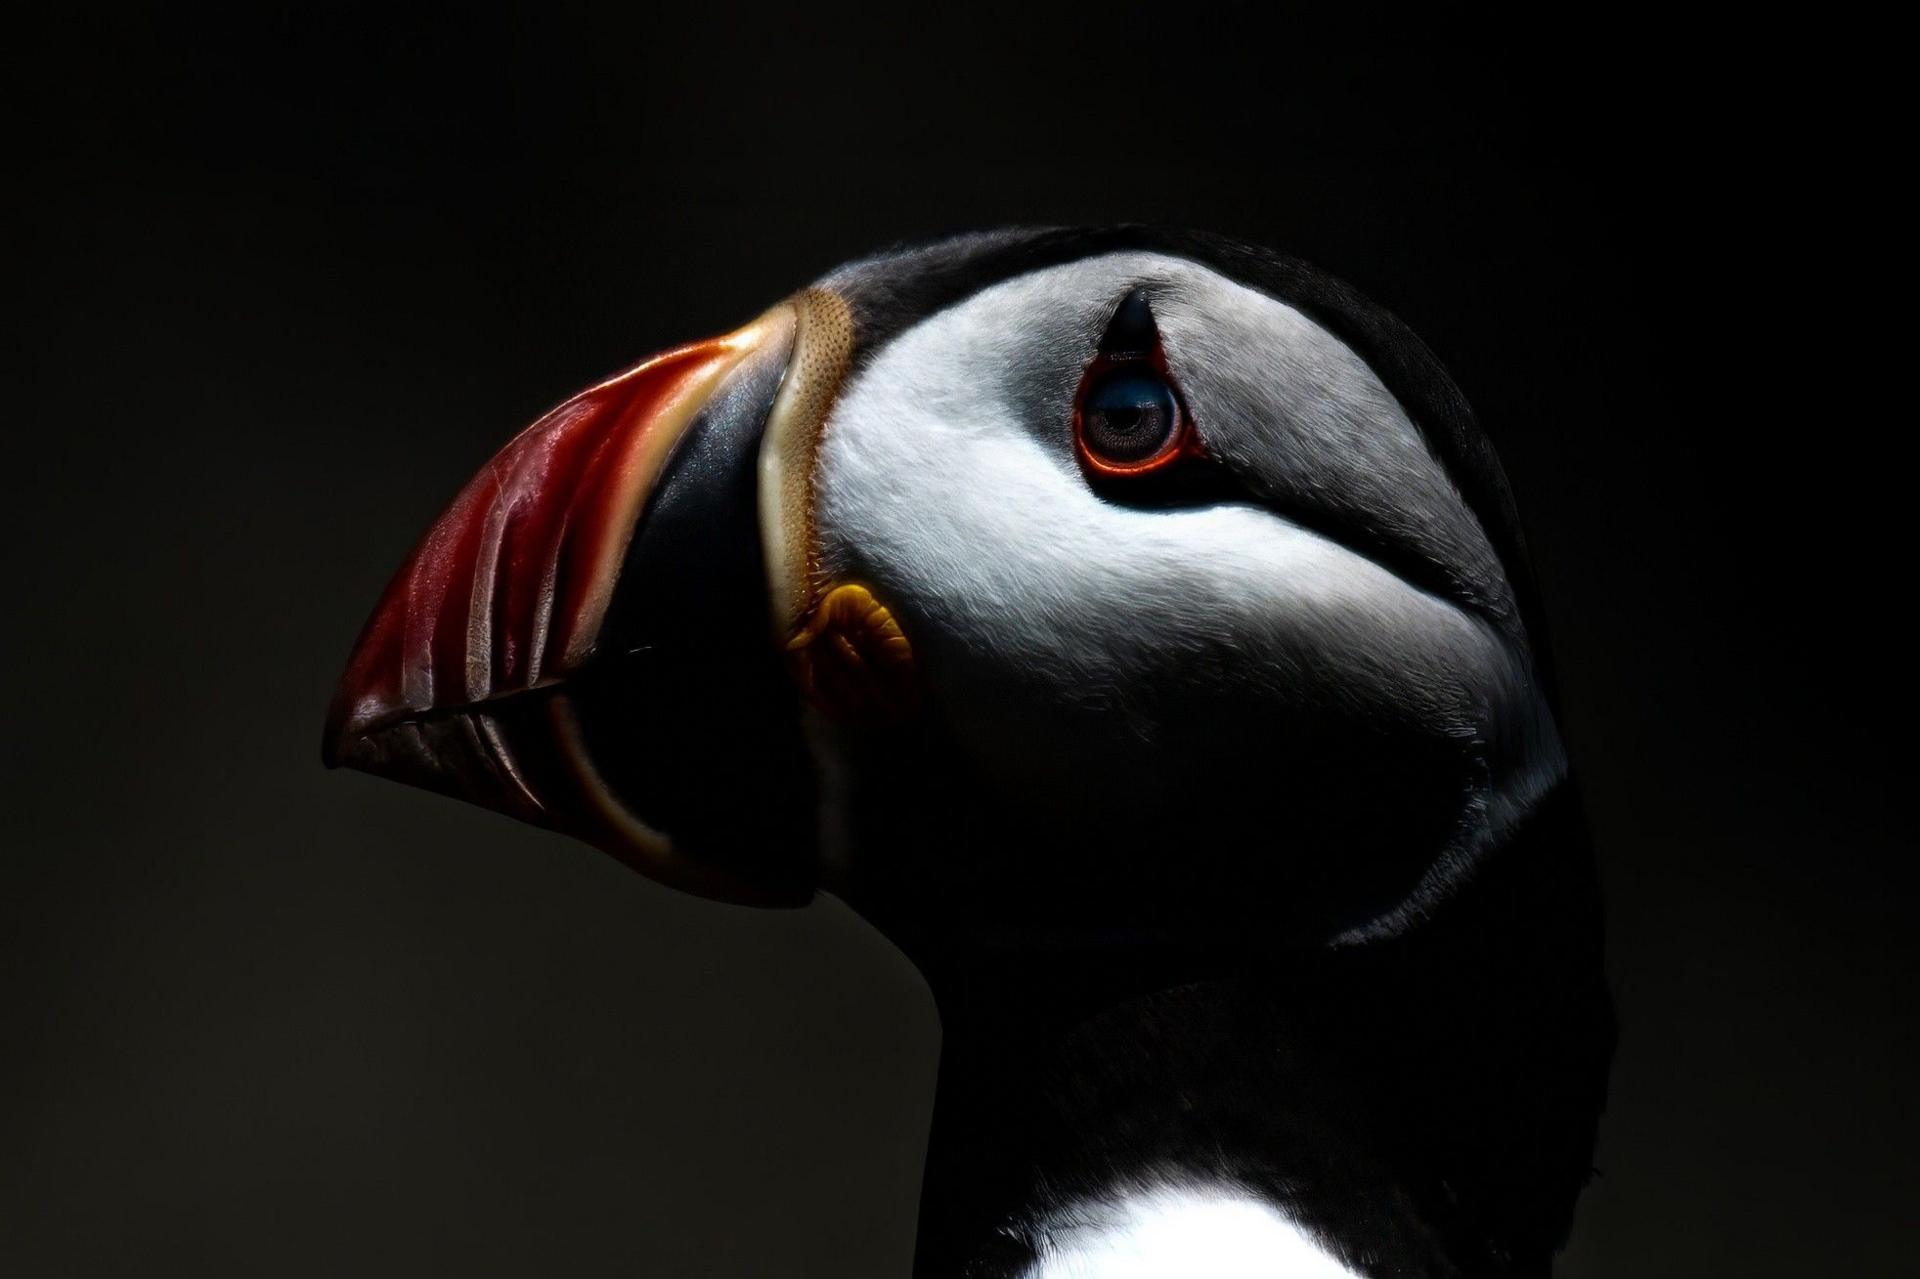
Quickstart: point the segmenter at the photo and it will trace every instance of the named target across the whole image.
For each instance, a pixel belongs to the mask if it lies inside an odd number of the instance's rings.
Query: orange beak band
[[[653,740],[613,760],[595,746],[596,728],[582,719],[587,703],[646,718],[624,669],[632,654],[668,642],[687,616],[720,607],[700,595],[726,571],[697,561],[713,549],[696,546],[677,576],[634,574],[671,598],[615,604],[639,528],[678,453],[704,450],[696,473],[716,470],[708,454],[739,454],[739,480],[748,495],[744,545],[751,557],[752,600],[724,602],[754,615],[753,635],[764,647],[766,598],[750,504],[760,429],[793,345],[794,309],[785,303],[736,333],[666,352],[566,401],[510,441],[453,500],[388,585],[353,650],[329,715],[323,751],[327,764],[351,766],[454,795],[584,838],[654,876],[698,892],[745,899],[805,897],[791,882],[768,888],[764,877],[686,856],[666,829],[637,815],[631,797],[673,773],[680,753],[661,737],[680,726],[627,723],[627,730]],[[724,694],[708,707],[679,707],[691,734],[726,732],[705,722],[726,710]]]

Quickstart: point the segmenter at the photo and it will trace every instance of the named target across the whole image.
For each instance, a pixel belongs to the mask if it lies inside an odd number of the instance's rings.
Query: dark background
[[[1288,248],[1347,278],[1409,320],[1453,369],[1505,457],[1533,545],[1560,661],[1566,726],[1600,848],[1623,1033],[1597,1163],[1565,1275],[1895,1274],[1915,1203],[1914,1022],[1904,788],[1903,572],[1875,567],[1858,531],[1890,421],[1803,410],[1785,388],[1832,320],[1831,267],[1782,204],[1805,187],[1766,86],[1723,83],[1721,54],[1674,49],[1662,32],[1578,30],[1524,54],[1399,43],[1388,27],[1335,43],[1191,9],[849,22],[712,5],[663,15],[476,11],[349,17],[335,6],[266,7],[245,18],[93,13],[12,40],[10,292],[17,308],[8,424],[0,1100],[0,1269],[12,1274],[404,1274],[897,1275],[905,1272],[939,1031],[918,976],[842,906],[766,915],[676,896],[575,845],[446,800],[318,767],[319,721],[347,648],[388,573],[452,492],[509,434],[567,392],[664,345],[730,328],[837,262],[893,240],[1011,222],[1150,220],[1194,225]]]

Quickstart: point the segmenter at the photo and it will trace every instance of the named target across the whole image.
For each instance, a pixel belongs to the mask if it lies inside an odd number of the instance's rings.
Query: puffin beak
[[[703,895],[762,904],[798,904],[810,898],[814,881],[812,775],[799,725],[798,699],[781,652],[773,583],[793,574],[785,564],[769,571],[760,507],[762,437],[799,350],[804,304],[786,301],[736,333],[668,351],[566,401],[508,443],[453,500],[393,577],[354,646],[326,723],[323,759],[468,800],[589,842],[653,877]]]

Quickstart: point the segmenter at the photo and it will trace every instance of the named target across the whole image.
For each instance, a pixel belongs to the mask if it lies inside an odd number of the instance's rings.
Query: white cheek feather
[[[1512,761],[1481,802],[1491,826],[1526,807],[1564,768],[1550,719],[1534,690],[1521,648],[1481,617],[1410,583],[1365,555],[1254,501],[1145,510],[1105,500],[1090,488],[1072,453],[1071,394],[1108,313],[1128,288],[1149,281],[1167,317],[1170,358],[1219,367],[1255,360],[1240,344],[1289,343],[1298,349],[1261,367],[1282,383],[1271,412],[1224,403],[1213,424],[1277,483],[1331,490],[1419,533],[1422,546],[1457,548],[1459,564],[1497,596],[1507,588],[1481,532],[1414,428],[1364,363],[1290,307],[1238,287],[1197,265],[1155,255],[1119,254],[1024,275],[991,287],[905,331],[851,378],[827,424],[817,480],[822,548],[829,571],[871,584],[902,616],[953,731],[990,767],[1071,770],[1086,752],[1089,710],[1113,738],[1149,742],[1166,707],[1222,692],[1280,712],[1308,707],[1398,724]]]
[[[1161,1189],[1130,1193],[1114,1201],[1082,1205],[1056,1214],[1043,1226],[1041,1258],[1020,1279],[1356,1279],[1355,1273],[1329,1254],[1273,1206],[1234,1189]]]
[[[950,638],[955,659],[970,665],[985,655],[1018,656],[1029,682],[1046,681],[1067,697],[1121,692],[1149,668],[1206,640],[1270,660],[1258,666],[1276,683],[1329,695],[1393,700],[1439,716],[1479,717],[1479,706],[1511,675],[1508,653],[1483,624],[1351,550],[1251,503],[1146,511],[1105,502],[1091,491],[1072,458],[1070,394],[1101,316],[1135,279],[1217,278],[1197,267],[1148,255],[1117,255],[1010,280],[930,318],[896,339],[851,381],[827,426],[818,487],[824,549],[831,568],[878,579],[874,585],[935,624],[934,643]],[[1401,417],[1383,422],[1373,452],[1426,453]],[[1291,308],[1240,290],[1246,296],[1211,302],[1283,310],[1297,328],[1306,324]],[[1355,388],[1346,398],[1374,404],[1383,394],[1375,384]],[[1316,364],[1314,395],[1325,396],[1326,369]],[[1354,361],[1341,377],[1372,377]],[[1163,309],[1183,314],[1177,290]]]

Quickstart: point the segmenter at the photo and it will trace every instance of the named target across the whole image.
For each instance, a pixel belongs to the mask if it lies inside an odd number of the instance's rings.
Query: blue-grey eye
[[[1081,407],[1080,428],[1083,445],[1094,460],[1125,466],[1145,461],[1162,452],[1173,440],[1180,426],[1180,406],[1171,388],[1163,378],[1149,368],[1119,370],[1107,374],[1086,391]]]

